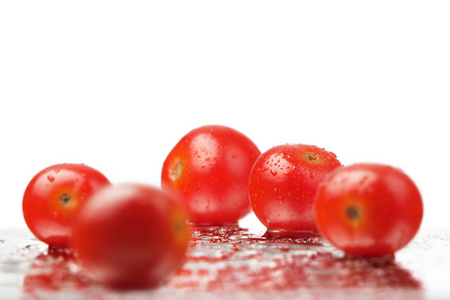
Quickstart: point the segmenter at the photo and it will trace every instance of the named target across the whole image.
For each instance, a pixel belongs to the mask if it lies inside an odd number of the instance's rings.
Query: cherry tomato
[[[88,198],[93,193],[102,187],[110,184],[109,180],[100,172],[84,164],[57,164],[44,169],[34,176],[28,185],[25,191],[22,204],[24,218],[27,225],[31,232],[40,240],[51,246],[60,247],[69,247],[72,234],[72,224],[74,215],[80,207]]]
[[[315,199],[315,213],[318,226],[323,235],[334,245],[350,255],[365,256],[379,256],[392,255],[410,242],[419,229],[423,215],[423,206],[421,196],[418,189],[411,179],[399,169],[379,164],[355,164],[332,172],[320,186]]]
[[[168,155],[163,165],[161,179],[164,190],[178,193],[187,211],[190,222],[199,225],[226,225],[237,224],[238,220],[250,212],[248,197],[248,178],[251,169],[260,152],[256,145],[247,137],[241,133],[231,128],[217,125],[210,125],[201,127],[193,130],[184,136],[175,146]]]
[[[269,232],[276,232],[287,235],[291,233],[298,235],[318,234],[313,212],[313,201],[318,185],[328,173],[342,165],[334,154],[316,146],[297,144],[287,144],[273,147],[261,155],[254,164],[249,180],[249,197],[252,209],[256,216],[267,228]]]
[[[81,264],[95,280],[99,281],[114,289],[136,289],[154,287],[158,286],[164,279],[181,266],[187,250],[190,237],[189,229],[187,225],[185,213],[173,198],[159,189],[146,185],[129,183],[109,186],[95,193],[79,212],[74,229],[73,248]]]

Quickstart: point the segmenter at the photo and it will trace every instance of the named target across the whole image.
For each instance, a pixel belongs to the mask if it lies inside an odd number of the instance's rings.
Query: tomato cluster
[[[269,235],[306,236],[322,236],[349,255],[370,256],[392,255],[411,241],[419,229],[423,215],[423,205],[419,191],[411,179],[399,169],[379,164],[360,164],[343,166],[335,154],[317,146],[300,144],[290,144],[275,146],[262,153],[251,139],[240,132],[226,126],[213,125],[196,128],[184,135],[168,154],[162,165],[161,176],[161,188],[136,183],[112,184],[101,172],[82,164],[58,164],[44,169],[34,176],[25,190],[23,201],[23,214],[30,231],[39,239],[52,247],[72,247],[80,262],[96,279],[114,288],[142,288],[158,286],[162,280],[181,266],[188,248],[190,237],[190,226],[222,226],[237,225],[239,220],[252,211],[267,228]]]
[[[188,247],[190,235],[185,212],[174,197],[152,186],[133,183],[125,184],[112,184],[101,172],[82,164],[58,164],[44,169],[34,176],[25,190],[23,201],[23,214],[30,231],[39,239],[52,247],[72,248],[83,267],[90,273],[93,278],[115,289],[132,289],[158,286],[164,279],[181,265]]]
[[[419,229],[423,215],[423,203],[418,189],[408,176],[398,169],[383,165],[365,164],[344,167],[335,154],[317,146],[300,144],[276,145],[262,154],[251,140],[233,129],[221,126],[203,126],[188,133],[174,147],[164,162],[161,177],[163,189],[178,195],[188,213],[189,222],[198,225],[225,225],[235,223],[251,209],[268,231],[268,235],[309,236],[323,236],[336,246],[349,254],[364,256],[376,256],[391,255],[411,241]]]

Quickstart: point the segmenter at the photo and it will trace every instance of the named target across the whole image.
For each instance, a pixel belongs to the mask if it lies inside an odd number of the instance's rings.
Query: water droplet
[[[48,175],[47,178],[50,182],[53,182],[55,180],[54,176],[50,175]]]
[[[273,176],[276,176],[277,175],[277,171],[273,169],[271,169],[270,172]]]

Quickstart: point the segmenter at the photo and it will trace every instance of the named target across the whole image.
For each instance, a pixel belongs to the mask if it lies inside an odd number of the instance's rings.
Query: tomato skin
[[[209,125],[194,129],[184,136],[174,147],[170,152],[164,162],[161,175],[161,183],[163,190],[177,193],[187,211],[190,222],[199,225],[228,225],[237,224],[238,220],[250,212],[250,207],[248,199],[248,177],[253,164],[261,152],[255,144],[245,135],[229,127],[217,125]]]
[[[82,266],[88,270],[93,278],[115,289],[138,289],[156,287],[182,264],[188,247],[190,236],[185,213],[177,203],[175,199],[157,188],[141,184],[124,183],[110,186],[95,193],[79,212],[74,229],[73,242],[73,248]]]
[[[419,230],[423,216],[423,204],[419,190],[411,179],[399,169],[386,165],[362,163],[345,167],[330,174],[320,186],[315,199],[315,213],[318,226],[322,234],[335,246],[350,255],[373,257],[391,255],[408,244]]]
[[[315,222],[313,210],[313,202],[316,190],[319,184],[329,172],[342,165],[334,154],[316,146],[299,144],[287,144],[273,147],[261,155],[254,164],[249,180],[249,197],[252,209],[260,221],[266,226],[268,230],[285,234],[289,233],[306,235],[310,233],[317,236],[318,231]]]
[[[51,246],[58,247],[70,247],[70,241],[72,234],[72,228],[74,216],[81,206],[94,192],[103,187],[111,183],[102,173],[84,164],[66,164],[58,164],[45,168],[35,175],[29,183],[24,193],[22,205],[24,219],[29,229],[38,239]]]

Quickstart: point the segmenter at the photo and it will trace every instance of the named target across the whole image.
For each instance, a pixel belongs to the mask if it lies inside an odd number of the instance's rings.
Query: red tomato
[[[190,236],[186,221],[185,213],[171,196],[154,187],[138,184],[120,184],[107,187],[94,194],[79,212],[74,229],[73,242],[73,248],[81,264],[89,271],[93,278],[115,289],[132,289],[154,287],[161,283],[167,276],[181,266],[187,250]]]
[[[357,164],[336,170],[321,184],[315,199],[315,213],[318,226],[323,235],[334,245],[350,255],[367,256],[378,256],[391,255],[409,243],[418,231],[423,217],[423,205],[419,191],[411,179],[400,170],[389,166],[376,164]]]
[[[84,164],[57,164],[44,169],[34,176],[28,185],[25,191],[22,204],[24,219],[31,232],[40,240],[51,246],[60,247],[69,247],[72,234],[72,224],[74,215],[82,203],[84,203],[89,196],[100,188],[110,184],[109,180],[100,172]]]
[[[251,169],[260,152],[256,145],[247,137],[236,130],[223,126],[205,126],[192,130],[179,141],[171,151],[164,162],[161,176],[163,189],[167,191],[174,191],[179,194],[182,201],[187,210],[190,221],[195,224],[218,225],[237,224],[238,220],[250,212],[248,197],[248,178]]]
[[[316,236],[318,231],[315,223],[313,211],[313,201],[318,185],[328,173],[341,165],[334,154],[316,146],[297,144],[288,144],[274,147],[262,154],[255,163],[250,175],[249,184],[249,197],[252,209],[260,221],[266,226],[268,230],[286,234],[290,233],[307,235],[309,232]]]

